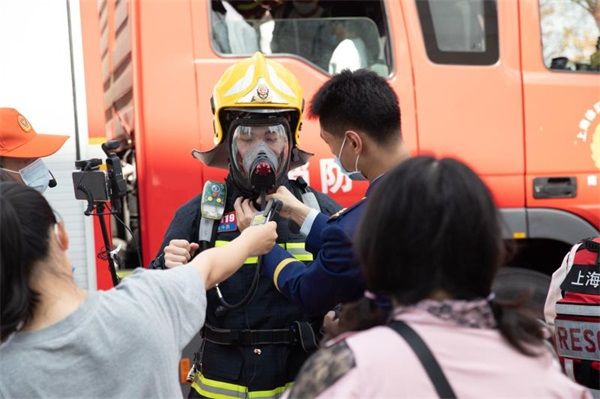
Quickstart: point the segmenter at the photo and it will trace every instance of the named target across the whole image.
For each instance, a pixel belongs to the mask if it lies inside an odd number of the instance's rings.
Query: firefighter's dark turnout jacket
[[[294,379],[301,366],[309,355],[298,342],[291,344],[254,344],[258,341],[280,340],[290,328],[295,332],[294,321],[312,322],[313,328],[318,328],[322,317],[308,318],[297,305],[293,304],[277,291],[271,279],[261,275],[256,293],[250,302],[239,309],[229,310],[222,308],[214,288],[207,293],[208,303],[202,348],[198,350],[197,370],[189,397],[238,398],[256,396],[262,398],[276,397],[284,391]],[[179,208],[169,227],[157,256],[151,263],[150,268],[164,268],[164,249],[172,239],[184,239],[190,242],[198,242],[201,196],[200,194]],[[251,284],[258,258],[248,258],[243,266],[231,277],[218,286],[228,303],[237,303],[245,296]],[[237,196],[233,186],[227,182],[227,197],[224,215],[221,221],[215,223],[212,246],[221,246],[236,238],[240,233],[235,222],[234,202]],[[313,260],[312,254],[306,251],[304,245],[305,238],[286,220],[277,220],[278,243],[299,260],[308,263]],[[341,208],[326,195],[314,191],[322,213],[333,214]],[[287,187],[300,199],[303,191],[297,181],[289,181]],[[247,334],[247,330],[280,330],[272,336],[268,333]],[[214,343],[223,339],[232,343]]]

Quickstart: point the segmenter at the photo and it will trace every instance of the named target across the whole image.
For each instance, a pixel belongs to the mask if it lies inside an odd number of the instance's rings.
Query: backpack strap
[[[321,211],[321,208],[315,194],[310,190],[308,185],[302,177],[298,177],[295,181],[296,185],[298,186],[300,190],[301,198],[302,202],[309,207],[318,211]]]
[[[584,246],[589,250],[593,252],[600,253],[600,242],[598,242],[592,239],[584,239],[583,241],[582,239],[583,246]]]
[[[402,321],[398,320],[394,320],[388,325],[404,339],[414,352],[418,358],[434,386],[437,393],[440,398],[457,398],[444,373],[439,364],[425,343],[417,333],[412,328]]]
[[[596,257],[596,265],[600,266],[600,242],[598,242],[593,239],[584,239],[586,240],[582,240],[582,244],[580,248],[583,247],[591,252],[595,252],[597,254]]]

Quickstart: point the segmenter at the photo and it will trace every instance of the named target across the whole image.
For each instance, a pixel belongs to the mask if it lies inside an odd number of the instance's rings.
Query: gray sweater
[[[92,292],[77,310],[66,318],[42,330],[16,333],[0,346],[0,398],[103,398],[182,397],[178,377],[178,366],[182,350],[204,323],[206,304],[206,293],[199,272],[190,266],[183,266],[170,270],[151,271],[139,269],[114,289],[102,292]]]

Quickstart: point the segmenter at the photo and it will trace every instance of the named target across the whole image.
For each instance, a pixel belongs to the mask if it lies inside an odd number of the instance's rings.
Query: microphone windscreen
[[[54,176],[51,171],[48,171],[51,177],[51,179],[49,181],[49,187],[52,188],[56,186],[57,184],[57,183]]]

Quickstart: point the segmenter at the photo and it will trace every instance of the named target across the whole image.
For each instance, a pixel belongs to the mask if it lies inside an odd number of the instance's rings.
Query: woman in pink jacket
[[[387,174],[371,198],[356,240],[358,252],[369,289],[392,296],[395,308],[389,324],[339,338],[308,360],[289,394],[291,398],[337,397],[341,398],[438,397],[478,398],[514,397],[590,398],[590,394],[561,373],[559,366],[543,344],[544,334],[538,322],[521,311],[517,305],[495,301],[491,289],[492,280],[504,257],[503,243],[498,214],[489,190],[472,170],[457,160],[419,157],[406,161]]]

